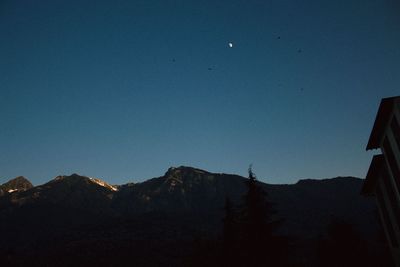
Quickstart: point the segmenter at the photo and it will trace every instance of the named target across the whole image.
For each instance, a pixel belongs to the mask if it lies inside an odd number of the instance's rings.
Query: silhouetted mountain
[[[10,206],[16,206],[21,207],[28,206],[33,209],[37,206],[50,205],[96,213],[103,213],[109,209],[115,188],[98,179],[73,174],[70,176],[59,176],[47,183],[39,186],[33,187],[23,191],[19,190],[8,196],[4,196],[0,201],[1,207]]]
[[[23,264],[35,258],[38,265],[55,264],[60,266],[76,264],[75,260],[82,257],[86,259],[81,265],[125,266],[124,261],[128,257],[132,266],[184,265],[184,256],[189,254],[193,239],[201,238],[216,239],[221,233],[224,203],[227,196],[238,205],[246,191],[245,178],[237,175],[212,173],[195,168],[183,167],[171,168],[162,176],[139,183],[131,183],[119,186],[112,186],[101,180],[77,175],[59,176],[46,184],[3,195],[0,200],[0,246],[12,262]],[[338,177],[338,178],[318,180],[302,180],[292,185],[273,185],[260,183],[273,203],[278,217],[284,219],[280,233],[293,237],[303,249],[304,255],[310,254],[313,240],[325,232],[332,219],[342,219],[354,225],[369,242],[373,243],[378,235],[379,229],[374,202],[359,195],[363,180],[352,177]],[[154,256],[155,249],[159,253]]]
[[[151,179],[142,183],[125,186],[121,186],[114,199],[115,207],[124,213],[151,212],[175,212],[198,213],[216,211],[221,208],[221,201],[223,202],[226,195],[232,194],[238,196],[244,192],[243,182],[244,178],[236,175],[220,174],[214,174],[202,170],[189,167],[181,167],[177,168],[171,168],[161,177]]]
[[[0,189],[1,191],[11,193],[17,191],[24,191],[29,189],[33,187],[33,186],[29,180],[22,176],[19,176],[15,178],[10,180],[7,182],[1,185],[0,184]]]
[[[359,195],[363,180],[358,178],[350,177],[338,177],[333,179],[313,180],[301,180],[297,183],[292,185],[273,185],[261,183],[275,205],[279,217],[286,218],[282,230],[291,235],[299,236],[316,237],[333,218],[338,217],[348,220],[361,227],[364,233],[373,233],[377,231],[377,224],[375,216],[375,206],[374,202]],[[210,173],[205,171],[188,167],[169,168],[164,176],[129,186],[122,186],[115,196],[114,201],[115,206],[128,213],[135,212],[181,212],[201,214],[205,213],[217,215],[218,220],[222,212],[222,207],[227,196],[235,202],[239,202],[246,190],[244,182],[246,178],[236,175]]]
[[[373,199],[367,199],[359,194],[362,186],[363,180],[358,178],[350,177],[336,177],[338,178],[315,180],[308,179],[300,181],[293,185],[267,185],[266,188],[269,193],[272,200],[276,203],[276,207],[279,213],[285,220],[285,228],[290,235],[306,237],[315,237],[325,229],[332,219],[340,218],[357,226],[364,234],[375,233],[379,228],[375,214],[376,208],[375,203]]]

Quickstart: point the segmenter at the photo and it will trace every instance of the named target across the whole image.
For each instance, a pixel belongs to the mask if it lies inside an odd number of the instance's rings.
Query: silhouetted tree
[[[247,191],[243,198],[243,202],[238,212],[234,212],[232,204],[228,199],[225,203],[224,232],[223,241],[223,251],[224,255],[223,266],[282,266],[284,261],[283,252],[286,245],[286,240],[273,234],[280,222],[273,218],[274,211],[272,207],[272,203],[268,201],[267,194],[258,182],[257,179],[250,166],[248,170],[249,176],[246,182]]]
[[[241,223],[244,228],[242,233],[244,238],[254,241],[258,240],[267,236],[271,235],[273,229],[271,221],[271,217],[273,213],[272,204],[266,200],[267,194],[261,187],[258,182],[256,177],[252,171],[251,167],[249,167],[249,177],[247,181],[247,192],[244,197],[244,202],[241,219]]]

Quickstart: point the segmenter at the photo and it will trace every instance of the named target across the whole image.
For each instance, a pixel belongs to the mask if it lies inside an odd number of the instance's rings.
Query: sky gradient
[[[56,0],[20,1],[2,0],[0,4],[0,183],[22,174],[37,185],[45,182],[58,175],[75,173],[100,178],[114,184],[140,181],[162,175],[171,166],[193,166],[211,171],[245,175],[250,162],[260,180],[270,183],[293,183],[302,178],[323,178],[348,175],[365,177],[373,153],[365,150],[381,97],[400,95],[400,2],[396,0],[320,1],[273,0],[269,1],[60,1]]]

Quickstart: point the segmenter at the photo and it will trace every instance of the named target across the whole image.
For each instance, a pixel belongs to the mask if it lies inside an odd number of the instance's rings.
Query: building
[[[362,189],[362,194],[368,196],[375,196],[378,208],[390,249],[394,259],[395,266],[400,267],[400,96],[388,98],[382,99],[367,146],[366,150],[376,149],[380,149],[382,154],[374,155]]]

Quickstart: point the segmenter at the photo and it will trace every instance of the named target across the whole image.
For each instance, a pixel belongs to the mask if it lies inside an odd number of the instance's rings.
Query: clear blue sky
[[[320,178],[348,175],[364,177],[372,156],[365,148],[381,97],[400,95],[400,2],[396,0],[376,0],[300,1],[296,0],[166,1],[89,1],[27,0],[23,1],[1,0],[0,5],[0,183],[18,175],[25,175],[35,184],[41,184],[60,174],[78,173],[101,178],[109,182],[118,184],[160,176],[171,166],[189,165],[211,171],[246,175],[248,164],[253,163],[255,172],[261,180],[271,183],[292,183],[302,178]]]

